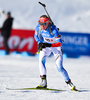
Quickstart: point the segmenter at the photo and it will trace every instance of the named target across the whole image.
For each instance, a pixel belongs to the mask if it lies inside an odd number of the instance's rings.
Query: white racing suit
[[[40,74],[41,76],[46,75],[46,68],[45,63],[47,58],[47,56],[48,58],[51,53],[51,51],[54,55],[56,65],[58,70],[62,75],[65,81],[68,81],[70,79],[68,74],[66,70],[65,70],[63,66],[63,62],[62,47],[60,46],[58,47],[48,47],[44,48],[40,51],[39,58],[39,64]],[[53,44],[54,43],[60,42],[60,39],[55,40],[57,39],[55,38],[57,38],[59,34],[55,26],[53,25],[51,26],[52,32],[54,35],[51,35],[49,31],[49,28],[45,29],[47,30],[40,30],[42,31],[38,32],[40,26],[38,24],[35,30],[36,31],[34,36],[36,41],[37,41],[38,45],[40,42]]]
[[[43,76],[41,75],[46,75],[47,73],[46,72],[46,68],[45,63],[47,58],[47,56],[48,58],[51,53],[52,52],[53,52],[55,60],[56,65],[58,70],[62,75],[63,76],[65,81],[68,81],[69,79],[68,73],[67,72],[63,67],[63,57],[61,47],[56,48],[58,47],[48,47],[46,48],[41,51],[40,50],[39,59],[39,63],[40,75]]]

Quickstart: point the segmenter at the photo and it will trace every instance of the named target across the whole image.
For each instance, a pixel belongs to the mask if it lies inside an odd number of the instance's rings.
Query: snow
[[[49,91],[36,91],[30,90],[20,91],[6,90],[6,87],[13,88],[15,88],[36,87],[40,82],[38,63],[38,57],[30,56],[26,57],[22,57],[22,56],[18,54],[16,55],[11,55],[13,54],[5,56],[0,56],[0,100],[50,100],[89,100],[90,98],[90,83],[89,78],[90,80],[90,57],[81,57],[76,59],[74,58],[68,58],[64,59],[63,64],[65,68],[68,72],[70,77],[77,88],[78,89],[82,90],[82,92],[72,92],[68,87],[61,76],[61,74],[57,71],[53,57],[48,58],[46,63],[47,69],[47,75],[48,87],[51,88],[66,90],[66,91],[59,92]],[[51,0],[42,0],[41,2],[46,4],[46,8],[50,15],[56,26],[60,28],[60,31],[75,32],[90,33],[90,0],[53,0],[51,3]],[[13,18],[14,16],[14,21],[13,28],[16,29],[35,29],[36,26],[39,18],[42,14],[46,14],[46,13],[41,5],[39,5],[37,0],[6,0],[0,0],[0,15],[3,9],[4,10],[6,11],[4,12],[11,11]],[[1,27],[6,17],[3,13],[0,17],[0,27]]]
[[[74,92],[70,91],[69,87],[66,84],[61,76],[61,75],[57,70],[55,65],[54,58],[52,57],[48,58],[46,63],[47,69],[47,76],[48,86],[49,88],[53,88],[57,89],[66,90],[66,91],[59,92],[49,91],[41,90],[43,91],[26,90],[22,91],[16,90],[18,91],[10,90],[6,90],[6,87],[13,88],[19,88],[32,87],[36,87],[40,82],[41,81],[39,77],[38,59],[38,57],[29,57],[31,56],[26,57],[22,57],[18,54],[14,56],[12,55],[4,56],[0,56],[0,100],[47,100],[45,99],[50,100],[89,100],[90,98],[90,80],[89,82],[90,76],[90,57],[81,57],[77,59],[73,58],[73,59],[70,58],[64,59],[63,63],[65,68],[68,72],[70,77],[71,77],[72,81],[76,86],[79,89],[83,91],[81,92]]]
[[[48,0],[41,0],[41,2],[46,4],[46,8],[48,12],[51,17],[51,18],[57,27],[60,28],[60,31],[76,32],[89,33],[90,33],[90,0],[52,0],[54,1]],[[35,29],[36,26],[38,22],[39,17],[43,14],[47,14],[46,13],[43,7],[38,3],[40,1],[36,0],[6,0],[0,0],[0,13],[3,9],[5,12],[10,11],[11,11],[13,18],[14,16],[14,21],[13,28],[16,29]],[[3,22],[5,18],[5,15],[1,15],[0,20],[0,27],[1,27]],[[8,1],[9,3],[7,3]]]

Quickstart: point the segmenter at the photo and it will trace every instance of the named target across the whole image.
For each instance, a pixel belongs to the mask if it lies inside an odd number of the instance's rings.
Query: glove
[[[42,49],[47,47],[51,47],[51,44],[45,43],[40,42],[38,46],[38,50],[42,50]]]
[[[40,42],[38,48],[38,50],[42,50],[43,48],[50,47],[58,47],[63,45],[59,42],[55,43],[56,44],[52,44],[44,43]]]
[[[42,50],[42,42],[40,42],[38,46],[38,50]]]

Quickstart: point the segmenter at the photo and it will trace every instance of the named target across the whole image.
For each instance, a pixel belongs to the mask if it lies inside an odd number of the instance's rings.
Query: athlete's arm
[[[38,31],[40,26],[38,24],[35,29],[35,32],[34,37],[38,44],[42,41],[40,40]]]
[[[63,45],[59,42],[56,43],[52,44],[51,43],[51,47],[58,47]]]
[[[35,32],[34,37],[38,44],[41,42],[37,34],[37,32]]]

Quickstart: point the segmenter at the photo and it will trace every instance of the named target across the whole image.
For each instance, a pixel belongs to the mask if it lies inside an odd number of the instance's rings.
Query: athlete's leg
[[[44,88],[42,87],[46,88],[47,86],[46,72],[46,65],[45,67],[46,58],[50,55],[51,51],[47,48],[43,49],[41,52],[40,50],[39,59],[39,67],[40,73],[41,81],[40,85],[37,86],[37,88]]]
[[[75,90],[76,89],[72,82],[71,81],[67,72],[64,68],[63,65],[63,59],[62,50],[61,50],[56,54],[55,52],[54,55],[55,59],[57,68],[60,73],[61,71],[62,76],[63,76],[65,81],[71,90]]]
[[[63,61],[62,48],[60,47],[58,48],[51,48],[52,51],[54,55],[57,68],[60,73],[61,71],[62,76],[63,76],[65,81],[68,81],[69,80],[69,76],[67,72],[64,68],[63,65]]]
[[[39,59],[39,65],[40,75],[46,75],[46,68],[45,63],[48,56],[50,55],[51,51],[47,48],[43,49],[41,52],[40,50]]]
[[[62,55],[57,53],[58,54],[53,55],[55,56],[55,60],[58,71],[61,72],[62,76],[63,76],[65,81],[68,81],[70,79],[68,74],[64,67],[63,66],[63,56]]]

